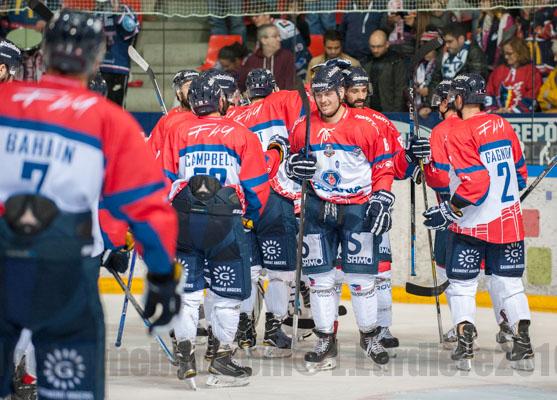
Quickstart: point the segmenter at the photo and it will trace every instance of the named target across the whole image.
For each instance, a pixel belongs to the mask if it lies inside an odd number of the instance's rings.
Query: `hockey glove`
[[[424,224],[428,229],[435,230],[445,230],[450,224],[459,220],[463,213],[459,210],[453,210],[449,202],[450,201],[443,201],[437,206],[431,207],[422,214],[425,218]]]
[[[281,162],[290,156],[290,144],[287,138],[279,135],[275,135],[270,138],[269,144],[267,148],[269,150],[274,149],[278,151],[280,155]]]
[[[373,193],[366,211],[366,218],[370,223],[371,229],[371,233],[377,236],[379,236],[390,230],[392,225],[391,213],[395,198],[394,194],[385,190],[380,190]]]
[[[413,163],[411,162],[417,163],[421,160],[426,164],[430,162],[431,149],[430,144],[428,138],[419,138],[415,136],[411,139],[406,152],[406,158],[408,162]]]
[[[286,161],[285,168],[286,175],[291,179],[295,181],[309,180],[312,179],[317,169],[316,164],[316,158],[311,153],[307,159],[303,153],[296,153],[289,156]]]
[[[415,166],[412,172],[412,174],[411,178],[414,183],[418,185],[420,185],[422,182],[422,175],[421,170],[419,166]]]
[[[101,265],[109,270],[115,271],[121,274],[125,273],[128,268],[129,252],[124,250],[108,249],[103,252],[101,258]]]
[[[181,298],[177,291],[177,286],[180,279],[181,271],[181,267],[179,263],[174,263],[172,267],[172,272],[166,275],[149,273],[147,275],[148,284],[147,293],[145,304],[145,317],[148,319],[152,318],[159,307],[160,311],[149,328],[149,334],[160,335],[168,332],[173,326],[174,318],[179,314],[181,303]]]

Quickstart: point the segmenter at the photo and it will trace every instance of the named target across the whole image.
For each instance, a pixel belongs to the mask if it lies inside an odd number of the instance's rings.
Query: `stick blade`
[[[449,281],[447,280],[442,284],[436,287],[427,287],[414,284],[410,282],[406,282],[406,292],[413,295],[424,297],[435,297],[440,295],[446,290],[449,285]]]
[[[149,64],[145,61],[145,60],[137,51],[133,46],[129,46],[128,49],[128,54],[133,61],[145,72],[147,73],[150,68]]]

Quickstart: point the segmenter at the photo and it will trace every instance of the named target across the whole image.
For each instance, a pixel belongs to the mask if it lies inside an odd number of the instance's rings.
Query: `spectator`
[[[359,61],[343,52],[342,39],[340,32],[333,30],[328,30],[325,34],[323,39],[324,43],[324,53],[311,59],[308,68],[307,82],[311,82],[312,75],[311,70],[315,65],[323,63],[329,59],[340,58],[348,60],[351,62],[352,66],[360,66]]]
[[[239,78],[239,72],[243,63],[243,62],[249,53],[248,49],[243,45],[237,42],[235,43],[221,48],[218,54],[218,68],[229,73],[237,79]]]
[[[246,27],[242,16],[237,16],[221,17],[228,14],[233,14],[242,15],[242,0],[208,0],[208,10],[213,16],[209,17],[210,31],[210,35],[224,35],[233,34],[242,36],[243,43],[246,43],[247,38],[246,33]]]
[[[415,46],[416,31],[415,27],[417,14],[414,12],[401,12],[405,5],[403,0],[390,0],[388,3],[389,11],[386,15],[382,29],[388,32],[388,39],[391,49],[397,51],[402,55],[410,58],[414,54]]]
[[[381,30],[376,30],[370,35],[369,42],[369,46],[372,56],[371,60],[365,65],[365,69],[369,76],[373,90],[373,95],[370,99],[370,107],[381,112],[401,112],[405,110],[404,96],[404,92],[407,86],[407,76],[403,60],[400,55],[391,50],[387,38],[387,34]]]
[[[294,23],[288,20],[272,18],[269,14],[262,14],[251,18],[255,26],[259,28],[264,25],[271,24],[275,25],[280,35],[281,45],[282,48],[294,53],[295,57],[295,66],[298,77],[303,80],[305,79],[307,71],[307,67],[311,58],[311,56],[304,41]]]
[[[542,80],[540,73],[532,67],[530,55],[528,47],[524,40],[516,37],[514,37],[503,44],[502,50],[506,63],[498,66],[492,73],[489,78],[486,90],[487,94],[486,105],[488,110],[492,110],[501,113],[515,113],[532,112],[536,96],[540,88]]]
[[[332,10],[336,8],[337,0],[304,0],[305,11],[310,11],[305,18],[309,26],[310,33],[322,35],[327,31],[336,29],[336,17],[334,13],[317,13],[316,11]]]
[[[542,111],[548,113],[557,113],[557,69],[554,69],[549,75],[541,87],[537,97],[538,102]],[[554,57],[557,62],[557,40],[553,40],[552,45],[552,49]]]
[[[487,78],[488,72],[485,57],[482,51],[477,45],[466,39],[466,31],[461,23],[451,23],[444,28],[443,33],[443,38],[445,41],[445,51],[437,55],[435,69],[429,87],[430,94],[443,79],[452,79],[459,74],[471,72],[478,73]]]
[[[422,0],[418,4],[423,8],[430,8],[435,11],[422,12],[418,12],[416,25],[416,33],[419,38],[423,32],[430,30],[438,30],[456,20],[456,18],[452,12],[448,11],[441,11],[446,8],[445,2],[440,0]]]
[[[275,77],[275,80],[280,89],[284,89],[289,90],[294,88],[294,84],[296,73],[292,52],[281,47],[281,40],[278,28],[273,24],[266,24],[259,27],[257,33],[258,47],[256,51],[247,58],[240,70],[240,78],[238,83],[241,91],[245,91],[245,82],[248,72],[255,68],[264,68],[270,70]]]
[[[343,14],[342,22],[339,29],[343,36],[344,51],[351,56],[357,59],[362,65],[369,61],[371,57],[368,40],[372,32],[373,32],[381,27],[382,13],[378,12],[370,12],[364,13],[356,11]],[[350,5],[353,10],[371,10],[373,2],[366,0],[352,0]]]
[[[487,68],[491,71],[501,64],[502,59],[500,55],[501,44],[512,37],[516,31],[514,24],[514,20],[510,14],[500,7],[496,8],[491,8],[496,5],[497,1],[487,0],[481,0],[480,5],[482,10],[475,36],[475,40],[486,55]]]
[[[132,45],[139,31],[139,24],[136,16],[130,7],[126,5],[120,5],[119,0],[97,0],[96,11],[103,12],[100,16],[103,20],[105,37],[106,37],[106,51],[105,56],[100,66],[101,73],[107,84],[108,90],[108,98],[120,106],[124,106],[127,89],[127,83],[130,71],[130,59],[128,53],[128,47]]]
[[[423,60],[417,68],[414,82],[417,88],[415,95],[415,101],[419,115],[423,118],[427,118],[432,110],[430,106],[431,103],[430,98],[429,87],[433,74],[437,52],[435,49],[426,54]],[[420,38],[420,47],[432,39],[437,39],[439,35],[437,31],[425,31]]]

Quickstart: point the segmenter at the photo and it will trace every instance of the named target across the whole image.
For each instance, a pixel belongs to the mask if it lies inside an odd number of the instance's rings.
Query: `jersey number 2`
[[[36,187],[35,190],[36,193],[39,193],[42,186],[44,182],[49,166],[49,164],[24,161],[23,166],[21,178],[27,180],[31,180],[34,171],[39,171],[40,175],[41,174]]]
[[[513,195],[509,195],[508,192],[510,181],[510,168],[508,163],[506,162],[502,162],[497,165],[497,168],[498,176],[503,176],[505,177],[505,181],[503,191],[501,198],[501,201],[504,202],[514,201],[514,197]]]

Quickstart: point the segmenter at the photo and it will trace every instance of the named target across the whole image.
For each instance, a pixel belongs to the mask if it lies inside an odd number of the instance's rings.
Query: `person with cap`
[[[22,64],[22,54],[20,49],[14,44],[6,39],[2,39],[0,42],[0,83],[14,80],[21,74],[23,65]]]
[[[95,213],[100,198],[113,215],[127,223],[143,250],[143,257],[148,269],[144,318],[152,318],[149,331],[157,335],[171,328],[181,300],[176,292],[180,269],[174,262],[177,227],[176,215],[164,197],[164,175],[142,140],[140,128],[130,114],[86,88],[89,78],[97,68],[104,54],[104,42],[102,22],[90,14],[66,9],[55,14],[46,26],[43,47],[47,72],[39,82],[8,82],[0,85],[0,141],[0,163],[5,170],[0,176],[0,289],[4,299],[0,308],[0,346],[3,350],[1,356],[0,399],[11,394],[14,346],[23,327],[32,331],[37,365],[37,391],[39,397],[103,399],[105,386],[105,341],[103,314],[97,283],[102,242]]]
[[[450,181],[448,199],[424,211],[425,227],[434,230],[448,230],[445,266],[450,285],[447,290],[451,304],[452,321],[457,335],[457,345],[451,356],[458,369],[470,370],[474,352],[476,294],[481,264],[485,263],[486,274],[491,274],[490,283],[492,294],[499,300],[513,334],[513,346],[506,356],[514,369],[532,371],[534,366],[534,352],[530,341],[529,330],[531,316],[522,280],[525,266],[524,228],[519,191],[526,187],[527,171],[518,136],[508,121],[498,115],[485,113],[483,109],[486,95],[486,82],[480,74],[466,73],[458,76],[452,81],[448,96],[448,102],[452,102],[462,121],[456,123],[450,135],[446,134],[445,145],[448,156]]]
[[[389,355],[379,340],[381,330],[377,323],[377,297],[375,289],[375,280],[378,272],[379,238],[390,229],[392,224],[391,213],[395,198],[391,191],[394,174],[392,159],[383,136],[369,127],[373,120],[343,104],[345,92],[343,71],[337,66],[326,66],[319,69],[312,80],[311,88],[317,110],[299,120],[291,136],[291,154],[287,159],[285,170],[288,176],[297,181],[307,179],[310,183],[304,210],[306,222],[303,240],[305,249],[302,262],[303,270],[310,284],[311,311],[315,324],[316,344],[314,350],[305,354],[306,367],[309,371],[335,369],[338,352],[334,323],[336,314],[335,263],[340,244],[342,269],[352,295],[352,304],[360,334],[360,346],[375,365],[380,367],[388,363]],[[306,118],[310,118],[310,138],[306,149]]]

